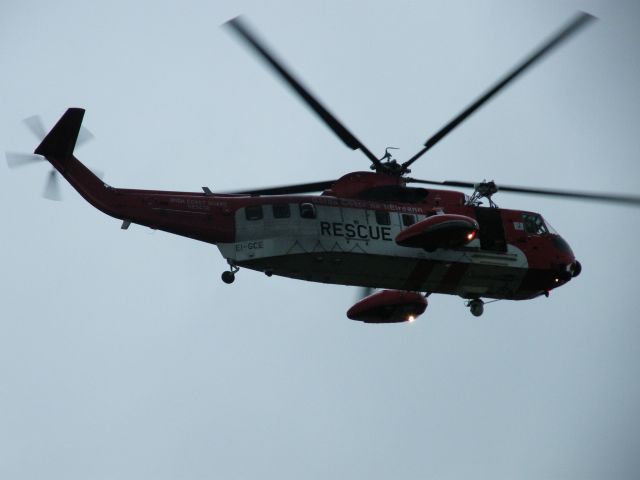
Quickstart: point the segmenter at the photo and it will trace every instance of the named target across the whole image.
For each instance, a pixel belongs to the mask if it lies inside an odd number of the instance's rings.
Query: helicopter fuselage
[[[540,215],[530,212],[462,205],[422,205],[337,198],[324,195],[316,196],[255,197],[243,200],[243,206],[233,210],[235,241],[216,244],[230,264],[275,275],[316,282],[458,295],[465,298],[529,299],[545,293],[569,281],[576,261],[568,245],[546,225]],[[440,248],[430,251],[397,245],[395,239],[404,229],[431,216],[451,213],[476,218],[480,226],[479,235],[467,244],[454,248]],[[455,192],[430,190],[430,195],[459,194]]]
[[[256,196],[204,193],[122,189],[112,187],[104,183],[73,156],[63,162],[50,158],[51,163],[88,202],[105,213],[122,220],[124,229],[134,223],[216,245],[231,265],[297,279],[326,283],[458,295],[465,298],[527,299],[543,294],[567,282],[575,272],[577,263],[568,244],[548,226],[540,215],[530,212],[467,205],[468,196],[456,191],[405,187],[401,178],[378,173],[356,172],[343,176],[321,195],[292,195]],[[479,235],[467,244],[453,248],[439,248],[432,251],[398,245],[395,240],[401,231],[431,216],[445,214],[465,215],[479,223]]]

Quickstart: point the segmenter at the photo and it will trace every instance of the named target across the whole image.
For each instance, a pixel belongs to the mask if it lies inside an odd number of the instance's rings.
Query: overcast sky
[[[499,206],[540,211],[569,242],[583,265],[583,275],[543,299],[489,304],[482,318],[472,317],[461,298],[433,295],[427,312],[414,324],[373,326],[347,320],[345,313],[357,296],[353,288],[299,282],[242,270],[232,287],[219,281],[226,264],[214,246],[134,226],[122,232],[119,222],[95,210],[64,184],[64,203],[40,198],[48,170],[44,164],[12,171],[0,165],[0,266],[0,477],[10,479],[247,479],[408,478],[423,479],[640,479],[640,324],[638,304],[640,209],[503,194],[496,196]],[[113,186],[198,191],[203,184],[216,191],[331,179],[369,165],[363,154],[350,151],[219,24],[241,12],[310,87],[371,150],[381,155],[386,146],[400,147],[398,159],[409,158],[429,136],[580,8],[600,18],[501,94],[415,164],[413,176],[438,180],[494,180],[508,184],[639,194],[640,184],[638,119],[640,115],[640,9],[636,1],[524,1],[320,2],[186,1],[110,2],[4,0],[0,7],[0,149],[31,152],[38,143],[20,121],[38,113],[50,127],[69,105],[87,108],[85,123],[97,139],[75,152],[83,162],[106,172],[105,180]]]

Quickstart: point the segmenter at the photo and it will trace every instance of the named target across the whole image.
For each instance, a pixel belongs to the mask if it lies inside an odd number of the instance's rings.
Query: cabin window
[[[403,225],[407,227],[412,225],[416,223],[415,215],[411,214],[402,214],[402,221]]]
[[[263,218],[263,212],[262,205],[254,205],[252,206],[247,206],[245,209],[245,215],[247,220],[259,220]]]
[[[275,218],[289,218],[291,215],[290,209],[290,205],[288,204],[276,204],[272,206],[273,216]]]
[[[537,214],[523,213],[523,220],[524,228],[526,233],[536,235],[540,235],[548,233],[548,230],[541,216]]]
[[[390,216],[389,212],[383,211],[375,211],[375,215],[376,219],[378,225],[390,225],[391,221],[390,220]]]
[[[300,204],[300,214],[301,218],[310,219],[315,219],[316,217],[316,209],[314,205],[310,203],[304,203]]]

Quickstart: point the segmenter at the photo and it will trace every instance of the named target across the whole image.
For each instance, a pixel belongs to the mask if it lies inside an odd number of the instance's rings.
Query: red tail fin
[[[65,160],[72,157],[82,122],[85,110],[80,108],[69,108],[38,146],[35,150],[34,153],[59,162],[64,165]]]

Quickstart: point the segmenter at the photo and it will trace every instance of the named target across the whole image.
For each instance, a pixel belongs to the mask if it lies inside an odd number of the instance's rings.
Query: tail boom
[[[108,215],[121,220],[142,225],[213,244],[234,242],[234,210],[229,203],[230,197],[204,194],[205,193],[122,189],[112,187],[105,183],[75,157],[73,153],[85,110],[77,108],[69,108],[34,152],[45,157],[52,165],[87,202]]]

